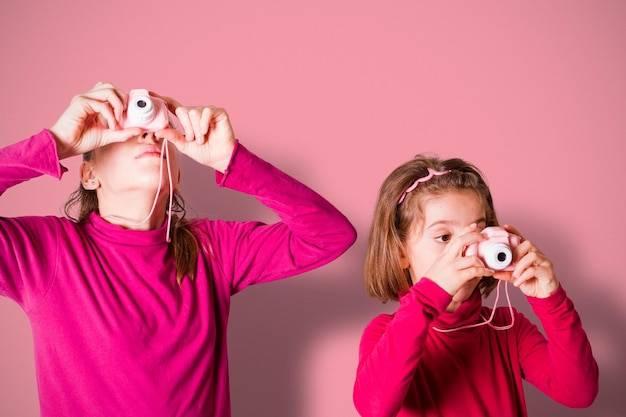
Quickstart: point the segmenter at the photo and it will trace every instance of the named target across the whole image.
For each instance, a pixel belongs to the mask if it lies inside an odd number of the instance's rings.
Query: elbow
[[[354,400],[354,404],[359,416],[364,417],[392,417],[392,415],[388,413],[385,413],[374,406],[364,401],[360,401],[355,395]]]
[[[327,242],[325,246],[328,248],[332,247],[332,251],[338,256],[347,251],[355,242],[357,238],[357,232],[353,225],[344,217],[342,221],[331,225],[325,226],[330,233],[326,235],[327,237]]]
[[[341,224],[337,229],[341,237],[341,239],[346,250],[354,244],[357,238],[357,233],[355,228],[348,219],[343,215],[343,220]]]
[[[594,361],[594,365],[589,372],[589,375],[587,379],[589,382],[585,390],[581,390],[581,392],[576,397],[575,404],[570,407],[575,408],[585,408],[589,407],[593,404],[597,397],[599,392],[599,373],[597,364]]]
[[[586,384],[587,386],[578,390],[574,393],[572,393],[566,398],[562,398],[559,402],[567,407],[580,409],[589,407],[593,404],[596,399],[598,395],[599,389],[599,383],[597,377],[592,380],[593,382]]]
[[[561,403],[569,408],[578,409],[582,409],[587,408],[591,406],[595,400],[596,396],[588,397],[583,397],[573,400]]]
[[[589,390],[586,392],[579,395],[568,404],[567,405],[571,408],[587,408],[591,406],[594,402],[597,397],[598,393],[598,384],[596,383],[594,388]]]
[[[390,411],[390,407],[383,405],[383,402],[376,399],[376,395],[363,389],[357,380],[355,384],[353,392],[353,403],[357,411],[361,417],[395,417],[400,410]]]
[[[342,233],[344,246],[346,250],[352,246],[356,241],[357,237],[357,233],[355,228],[348,222],[345,228],[345,231]]]
[[[355,401],[354,404],[359,416],[364,417],[393,417],[397,415],[397,413],[390,413],[382,411],[368,405],[360,404]]]

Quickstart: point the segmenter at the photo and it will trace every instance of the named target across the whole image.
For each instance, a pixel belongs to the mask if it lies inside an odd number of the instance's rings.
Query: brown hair
[[[191,221],[185,218],[186,213],[184,201],[180,195],[174,193],[172,207],[168,207],[168,210],[172,210],[171,236],[171,240],[168,251],[174,258],[177,271],[177,281],[180,285],[185,276],[192,280],[196,277],[199,246],[198,240],[192,229],[193,225]],[[91,213],[98,210],[98,198],[95,190],[87,190],[80,184],[77,190],[72,193],[64,206],[64,213],[70,219],[78,223],[83,223],[87,220]],[[91,151],[83,155],[83,160],[89,160],[91,157]],[[76,216],[71,214],[73,210],[74,206],[78,206],[78,212]]]
[[[451,190],[469,190],[475,192],[483,202],[486,212],[486,226],[497,226],[498,222],[491,194],[487,184],[478,168],[464,160],[456,158],[444,160],[419,154],[413,159],[399,166],[385,179],[379,191],[367,245],[365,264],[365,283],[368,294],[385,302],[389,300],[397,300],[400,295],[410,290],[411,280],[408,269],[402,269],[400,263],[403,247],[415,222],[422,219],[424,197],[442,194]],[[451,170],[447,174],[433,177],[429,180],[419,184],[417,188],[407,194],[403,202],[398,204],[403,193],[416,179],[428,175],[428,168],[438,171]],[[495,288],[497,281],[491,277],[483,277],[479,284],[482,293],[485,297]]]

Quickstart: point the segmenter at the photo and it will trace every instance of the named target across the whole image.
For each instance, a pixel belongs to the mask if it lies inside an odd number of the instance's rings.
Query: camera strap
[[[491,324],[494,316],[500,295],[500,286],[502,282],[501,280],[498,280],[496,291],[496,295],[493,308],[491,314],[489,318],[484,317],[482,314],[480,316],[484,321],[477,323],[458,327],[449,329],[443,329],[433,326],[432,328],[436,331],[443,333],[447,333],[465,329],[488,325],[494,329],[499,331],[502,330],[507,330],[513,327],[515,320],[514,314],[510,299],[508,288],[508,282],[505,282],[505,293],[511,318],[511,323],[507,325],[502,326],[498,326]]]

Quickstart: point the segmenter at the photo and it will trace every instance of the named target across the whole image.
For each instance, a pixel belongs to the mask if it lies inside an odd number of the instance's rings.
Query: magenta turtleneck
[[[453,313],[444,312],[453,298],[429,278],[422,278],[408,293],[400,297],[400,306],[394,314],[377,316],[365,329],[361,341],[357,374],[354,389],[354,404],[363,417],[419,416],[428,417],[482,416],[515,417],[527,415],[522,380],[526,379],[555,400],[571,407],[587,407],[598,393],[598,369],[578,315],[562,287],[546,299],[527,298],[533,309],[542,322],[547,338],[522,314],[514,310],[515,324],[510,330],[496,330],[487,325],[445,333],[438,332],[432,328],[454,328],[483,321],[480,315],[490,317],[491,309],[483,307],[478,289]],[[497,308],[492,324],[503,327],[512,321],[508,308]]]
[[[230,417],[227,328],[231,296],[249,286],[296,275],[328,263],[342,253],[354,242],[355,232],[348,220],[327,201],[310,189],[256,156],[238,142],[227,171],[216,175],[218,185],[252,195],[282,219],[274,224],[198,219],[193,224],[201,246],[194,282],[187,278],[177,284],[175,260],[169,253],[165,227],[147,231],[130,230],[107,222],[94,212],[84,224],[57,217],[0,217],[0,295],[13,299],[23,308],[32,326],[37,377],[42,417],[59,416]],[[0,150],[0,194],[10,187],[43,174],[60,178],[64,170],[59,163],[53,138],[45,129],[33,137]],[[205,181],[210,181],[214,171],[208,169]],[[0,337],[0,344],[12,343]]]

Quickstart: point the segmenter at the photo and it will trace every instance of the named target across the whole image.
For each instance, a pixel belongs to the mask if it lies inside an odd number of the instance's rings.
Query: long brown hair
[[[185,276],[193,281],[197,272],[197,266],[199,247],[198,239],[193,231],[192,222],[185,218],[186,213],[184,201],[180,195],[174,193],[172,207],[166,208],[172,211],[171,236],[171,241],[168,248],[168,252],[174,257],[177,271],[177,283],[181,284]],[[70,196],[64,207],[64,214],[70,219],[78,223],[84,223],[93,211],[97,212],[99,207],[96,191],[85,189],[81,183],[78,188]],[[85,161],[91,159],[91,153],[87,153],[82,156]],[[76,205],[78,209],[76,216],[72,214]]]
[[[368,239],[364,271],[366,290],[368,294],[385,302],[389,300],[397,300],[400,295],[410,290],[411,282],[409,271],[401,267],[400,262],[403,246],[407,239],[412,226],[423,217],[423,203],[426,196],[440,195],[451,190],[469,190],[475,192],[483,203],[486,211],[486,226],[497,226],[498,222],[490,190],[479,169],[470,163],[458,158],[444,160],[437,157],[418,154],[415,158],[397,167],[384,181],[379,191],[372,223]],[[428,168],[438,171],[451,170],[447,175],[435,176],[429,180],[420,184],[416,189],[406,195],[402,203],[398,204],[402,194],[416,179],[428,175]],[[482,293],[485,297],[497,286],[497,281],[491,277],[483,277],[479,284]]]

